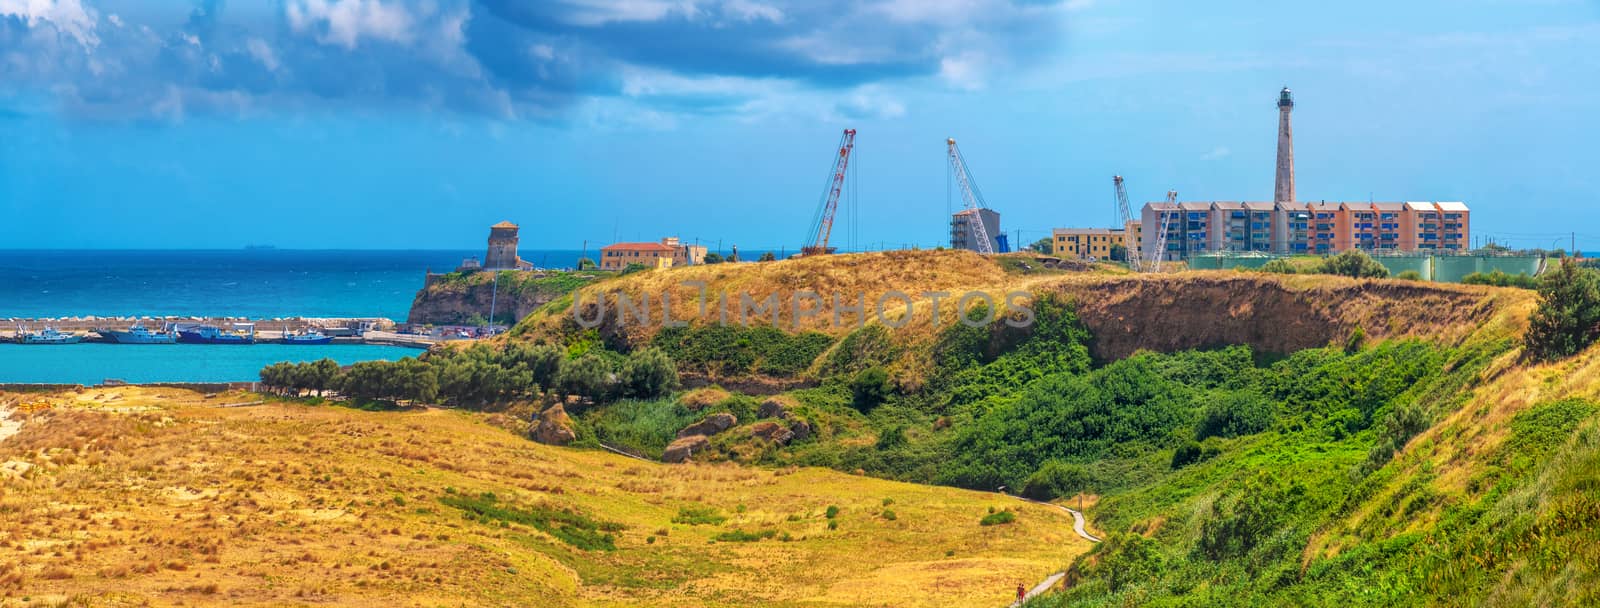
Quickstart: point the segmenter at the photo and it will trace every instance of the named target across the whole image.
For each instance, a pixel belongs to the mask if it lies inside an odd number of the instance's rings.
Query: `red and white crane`
[[[829,246],[834,217],[843,188],[856,133],[855,129],[845,129],[837,149],[838,151],[817,216],[814,220],[812,234],[807,245],[802,247],[800,255],[807,256],[833,253],[838,248]]]
[[[972,216],[967,220],[976,238],[975,249],[980,254],[991,254],[995,252],[979,209],[986,208],[982,196],[970,174],[966,164],[954,138],[947,139],[949,161],[963,200],[965,210]]]

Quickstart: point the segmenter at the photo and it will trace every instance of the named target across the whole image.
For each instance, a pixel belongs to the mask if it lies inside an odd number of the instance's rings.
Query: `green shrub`
[[[1016,515],[1011,510],[1003,510],[988,514],[979,521],[981,526],[989,526],[1010,524],[1016,522]]]
[[[875,366],[862,371],[856,375],[855,379],[851,382],[852,406],[863,413],[867,413],[879,406],[889,397],[893,390],[887,371],[881,367]]]
[[[1489,285],[1503,287],[1515,287],[1527,289],[1537,289],[1540,280],[1525,273],[1520,273],[1515,276],[1496,269],[1488,273],[1476,272],[1465,275],[1460,282],[1464,284]]]
[[[1552,360],[1567,357],[1582,351],[1600,337],[1600,271],[1580,267],[1569,260],[1563,262],[1559,269],[1544,276],[1539,285],[1540,303],[1530,318],[1530,326],[1524,338],[1528,354],[1536,360]]]
[[[622,390],[625,396],[644,399],[653,399],[667,394],[678,386],[678,374],[676,365],[666,353],[658,348],[650,347],[631,354],[623,367],[621,374]]]
[[[894,511],[889,509],[885,509],[881,514],[882,518],[889,521],[893,521],[897,520],[897,516]]]
[[[1318,270],[1320,274],[1331,274],[1357,278],[1385,278],[1389,276],[1389,270],[1360,249],[1350,249],[1323,261]]]
[[[1024,481],[1022,495],[1029,498],[1046,501],[1063,496],[1068,496],[1087,491],[1092,481],[1092,477],[1087,468],[1078,464],[1067,463],[1059,460],[1049,460]]]
[[[1275,415],[1272,403],[1258,393],[1243,391],[1231,391],[1213,396],[1205,408],[1195,432],[1197,440],[1215,436],[1228,438],[1254,434],[1268,429],[1273,425]]]
[[[1296,274],[1297,271],[1293,264],[1286,259],[1278,258],[1269,261],[1262,265],[1258,270],[1262,272],[1282,274]]]
[[[712,538],[717,541],[724,542],[757,542],[761,540],[774,538],[777,534],[777,531],[773,529],[767,529],[754,532],[748,532],[740,530],[735,530],[718,534]]]
[[[442,503],[462,510],[465,518],[484,523],[492,521],[528,525],[577,548],[588,551],[598,550],[609,551],[615,550],[614,536],[609,533],[623,529],[620,524],[596,521],[576,512],[545,507],[519,508],[498,504],[498,498],[492,493],[484,493],[474,497],[452,494],[439,498]]]
[[[829,505],[826,509],[825,513],[825,517],[830,520],[836,518],[840,511],[839,507],[835,505]]]
[[[1417,270],[1406,270],[1395,275],[1395,278],[1402,280],[1413,281],[1422,281],[1423,277]]]
[[[1176,469],[1212,458],[1220,454],[1220,448],[1210,443],[1203,444],[1193,440],[1188,440],[1176,448],[1170,463],[1170,468]]]
[[[672,522],[689,525],[719,525],[726,521],[727,517],[720,514],[716,509],[708,507],[680,507],[678,514],[673,517]]]

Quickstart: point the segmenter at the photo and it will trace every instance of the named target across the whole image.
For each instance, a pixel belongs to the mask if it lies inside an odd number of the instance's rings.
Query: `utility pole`
[[[500,271],[496,270],[493,278],[492,285],[491,309],[488,321],[488,331],[492,336],[497,302],[497,290],[498,278],[500,275]]]

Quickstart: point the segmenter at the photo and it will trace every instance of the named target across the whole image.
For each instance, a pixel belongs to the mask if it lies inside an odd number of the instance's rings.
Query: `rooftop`
[[[602,251],[609,250],[640,251],[674,252],[676,248],[657,242],[623,242],[602,247]]]
[[[514,229],[518,228],[518,225],[515,224],[508,221],[502,221],[502,222],[495,224],[490,228],[495,229],[509,228]]]

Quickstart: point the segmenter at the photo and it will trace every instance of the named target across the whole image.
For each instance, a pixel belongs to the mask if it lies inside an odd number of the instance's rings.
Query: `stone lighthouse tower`
[[[1291,203],[1295,201],[1293,142],[1291,115],[1294,105],[1291,89],[1284,87],[1281,92],[1278,103],[1279,113],[1279,124],[1277,145],[1276,176],[1274,202]]]

